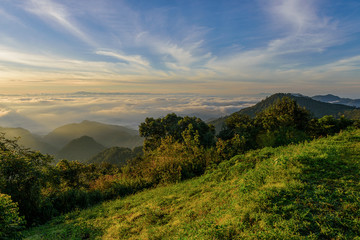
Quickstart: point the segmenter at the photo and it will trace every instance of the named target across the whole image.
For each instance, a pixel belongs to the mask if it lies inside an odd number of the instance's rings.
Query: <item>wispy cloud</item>
[[[73,35],[82,40],[90,45],[95,46],[95,42],[79,27],[75,20],[71,15],[67,7],[57,2],[50,0],[30,0],[25,6],[25,10],[36,15],[42,19],[43,19],[45,23],[55,23],[58,27],[58,25]]]
[[[319,15],[315,1],[287,0],[276,0],[274,4],[270,6],[269,11],[274,23],[280,28],[284,29],[286,36],[282,38],[276,39],[270,42],[267,50],[274,51],[278,51],[281,53],[288,53],[310,51],[321,51],[326,48],[337,44],[341,41],[342,37],[338,28],[337,27],[337,22],[328,17]]]
[[[313,1],[289,0],[275,0],[277,1],[264,2],[264,9],[268,14],[270,19],[271,27],[277,34],[269,41],[267,45],[249,50],[244,50],[210,60],[207,65],[209,68],[217,70],[221,74],[236,79],[248,81],[254,81],[262,79],[275,80],[279,75],[279,70],[288,68],[289,64],[289,59],[295,59],[300,54],[304,54],[320,52],[327,48],[340,44],[343,40],[342,32],[337,28],[337,23],[328,17],[319,15],[317,7]],[[295,61],[299,67],[305,64],[300,58]],[[294,69],[298,69],[293,64]]]
[[[334,13],[334,7],[329,7],[324,1],[284,0],[268,0],[248,1],[231,1],[221,4],[211,1],[200,8],[198,3],[191,4],[187,1],[175,4],[171,1],[165,3],[146,3],[148,7],[141,6],[135,1],[98,0],[76,1],[44,0],[9,1],[0,4],[0,15],[7,22],[0,24],[4,29],[0,35],[0,85],[1,89],[20,88],[45,89],[94,90],[111,90],[165,92],[197,91],[211,93],[246,92],[250,90],[264,91],[291,83],[300,86],[304,79],[315,80],[328,78],[335,82],[333,72],[348,76],[358,69],[358,53],[337,54],[335,46],[340,49],[342,44],[348,40],[349,32],[359,31],[358,29],[344,27],[344,14]],[[19,21],[25,25],[18,31],[6,26],[9,22],[19,25]],[[214,5],[225,8],[213,14]],[[350,17],[345,21],[348,23],[354,18]],[[254,17],[247,13],[250,8]],[[329,56],[333,59],[324,59]]]
[[[133,63],[141,65],[148,67],[151,64],[141,56],[139,55],[128,55],[120,54],[115,52],[99,50],[95,52],[97,53],[96,54],[113,57],[120,60],[130,63]]]

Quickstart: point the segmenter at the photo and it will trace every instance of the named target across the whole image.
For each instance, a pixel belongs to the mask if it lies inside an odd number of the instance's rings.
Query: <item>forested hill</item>
[[[242,109],[236,113],[248,115],[254,118],[256,114],[261,112],[267,108],[275,103],[278,99],[282,99],[284,97],[288,97],[294,100],[302,107],[304,107],[311,112],[312,115],[317,118],[320,118],[326,115],[332,115],[335,117],[339,117],[342,113],[354,110],[356,109],[356,107],[339,104],[328,103],[315,100],[309,97],[298,94],[282,93],[278,93],[270,96],[261,101],[254,106]],[[220,131],[225,121],[229,116],[223,117],[210,122],[210,124],[214,125],[217,131]]]
[[[58,159],[79,160],[80,162],[84,162],[88,160],[90,158],[102,151],[106,149],[104,146],[97,142],[92,138],[88,136],[82,136],[82,137],[75,139],[71,141],[62,148],[57,154]]]

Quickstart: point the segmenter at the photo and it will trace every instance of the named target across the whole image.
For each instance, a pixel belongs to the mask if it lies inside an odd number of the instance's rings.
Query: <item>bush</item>
[[[44,155],[39,152],[31,151],[22,147],[17,144],[16,140],[11,140],[5,139],[3,134],[0,134],[0,192],[11,196],[12,200],[18,204],[20,214],[24,216],[29,225],[43,221],[42,204],[43,198],[42,200],[41,190],[47,183],[49,179],[48,171],[51,168],[50,163],[53,159],[48,155]]]
[[[21,232],[20,232],[23,228],[25,222],[24,218],[19,216],[19,210],[17,204],[12,201],[10,196],[5,194],[0,193],[0,239],[20,239],[21,237]]]

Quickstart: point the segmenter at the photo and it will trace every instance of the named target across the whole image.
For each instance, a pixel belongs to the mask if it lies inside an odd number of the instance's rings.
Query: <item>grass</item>
[[[335,136],[312,141],[312,142],[276,148],[266,148],[237,156],[221,164],[201,177],[175,184],[148,190],[120,199],[103,203],[85,210],[72,212],[56,218],[44,225],[27,230],[24,234],[27,239],[360,239],[360,130],[343,132]]]

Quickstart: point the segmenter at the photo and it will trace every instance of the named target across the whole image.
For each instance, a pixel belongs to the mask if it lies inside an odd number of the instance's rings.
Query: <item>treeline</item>
[[[246,115],[234,114],[226,120],[226,125],[216,137],[214,127],[195,117],[181,117],[174,114],[169,114],[161,119],[146,118],[139,128],[140,135],[145,138],[143,150],[143,155],[135,157],[124,166],[120,167],[109,164],[83,164],[76,161],[63,160],[54,166],[52,157],[24,149],[18,146],[17,142],[0,137],[0,238],[20,238],[19,231],[26,225],[40,224],[57,215],[79,208],[85,208],[101,201],[131,194],[146,188],[154,187],[160,184],[174,183],[203,174],[206,170],[215,166],[222,161],[249,150],[265,147],[274,147],[308,140],[336,133],[351,126],[359,127],[359,122],[347,119],[343,117],[336,119],[331,116],[326,116],[319,119],[313,118],[307,110],[298,106],[295,101],[285,97],[280,100],[253,118]]]
[[[295,101],[288,97],[284,97],[279,99],[272,105],[252,118],[247,115],[236,113],[225,120],[225,126],[219,134],[217,144],[217,150],[220,156],[224,159],[228,158],[237,154],[242,153],[251,149],[256,149],[266,147],[276,147],[287,144],[294,143],[334,134],[351,126],[359,127],[359,120],[351,120],[342,116],[336,118],[331,115],[327,115],[320,118],[314,118],[309,111],[304,108],[299,106]]]

